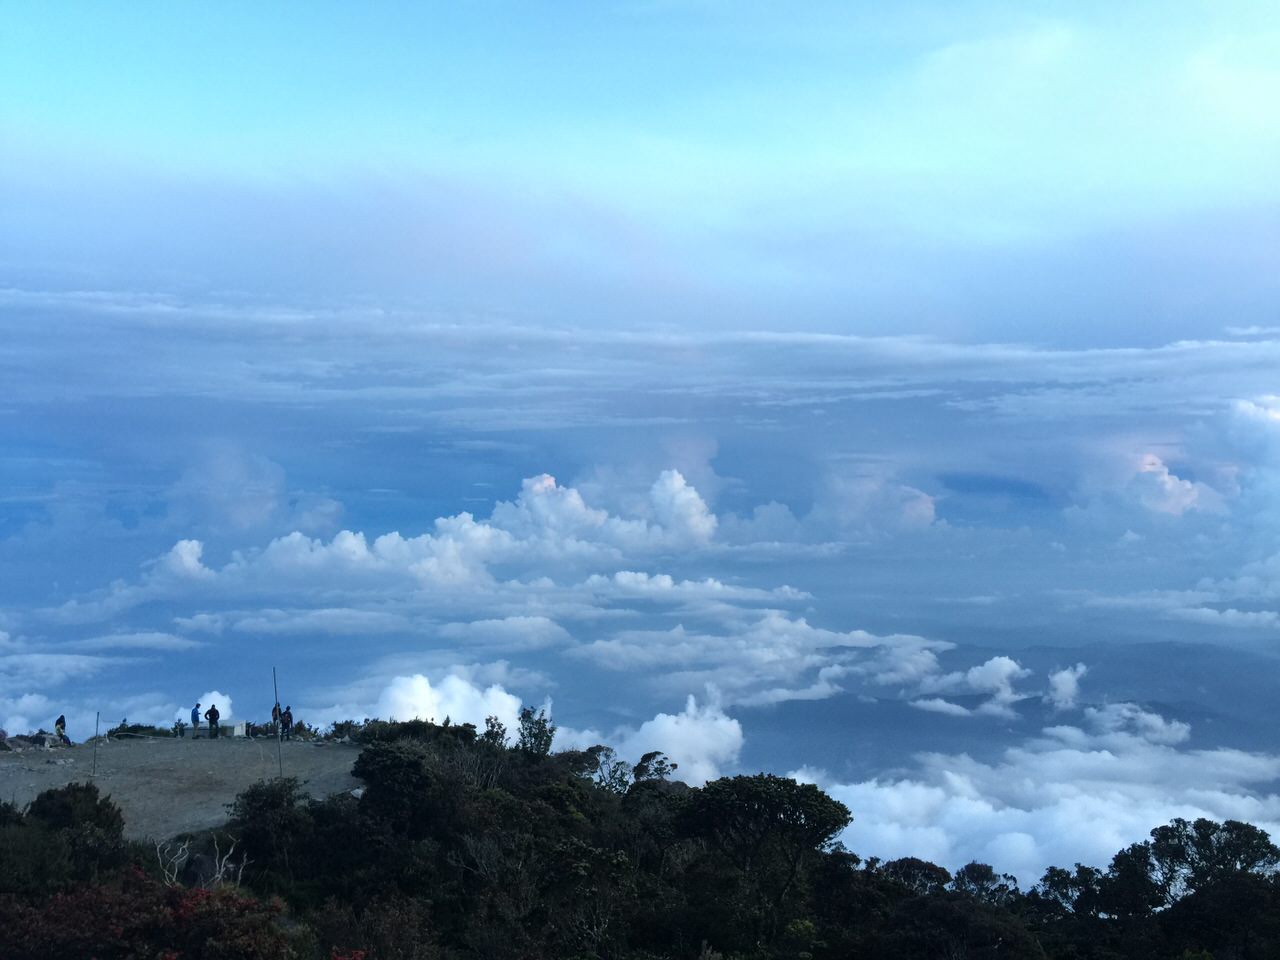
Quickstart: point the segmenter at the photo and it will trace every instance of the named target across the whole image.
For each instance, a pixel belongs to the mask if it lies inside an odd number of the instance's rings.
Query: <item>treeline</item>
[[[525,711],[513,745],[496,719],[485,727],[367,722],[352,733],[364,746],[354,767],[363,790],[315,802],[290,779],[260,783],[236,798],[225,829],[152,846],[126,842],[120,812],[91,785],[76,784],[42,794],[23,812],[0,802],[0,957],[10,960],[93,957],[103,960],[409,960],[589,958],[608,960],[765,960],[769,958],[1129,958],[1219,960],[1280,957],[1280,852],[1263,831],[1244,823],[1176,820],[1115,855],[1108,868],[1051,868],[1029,892],[982,863],[950,872],[920,859],[864,860],[834,841],[850,820],[849,810],[814,786],[770,775],[727,777],[694,789],[671,779],[673,765],[660,753],[627,765],[605,748],[551,753],[554,729],[543,715]]]

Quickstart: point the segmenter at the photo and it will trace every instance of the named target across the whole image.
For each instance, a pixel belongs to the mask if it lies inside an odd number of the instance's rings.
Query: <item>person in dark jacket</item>
[[[220,713],[217,708],[216,704],[211,704],[210,708],[205,712],[204,717],[209,722],[210,739],[217,739],[219,736],[219,727]]]
[[[66,722],[65,715],[60,715],[55,722],[55,732],[61,742],[65,745],[71,745],[72,742],[66,734]]]
[[[294,721],[291,708],[288,704],[285,709],[281,714],[280,722],[284,739],[291,740]]]

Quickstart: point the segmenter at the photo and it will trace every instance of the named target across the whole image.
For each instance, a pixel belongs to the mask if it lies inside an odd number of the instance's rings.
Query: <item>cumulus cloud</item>
[[[44,694],[26,693],[16,696],[0,696],[0,729],[4,729],[9,735],[24,734],[41,728],[52,730],[54,717],[57,715],[50,700]]]
[[[202,563],[204,545],[201,541],[193,539],[185,539],[177,542],[169,552],[159,559],[157,568],[178,577],[193,579],[207,579],[214,576],[214,572]]]
[[[1030,675],[1030,671],[1007,656],[996,656],[963,672],[954,672],[924,678],[920,684],[922,692],[931,693],[954,691],[989,695],[987,699],[970,713],[1010,717],[1014,715],[1013,705],[1027,696],[1015,690],[1014,683]]]
[[[1078,662],[1076,665],[1051,672],[1048,677],[1049,687],[1044,699],[1059,711],[1075,707],[1080,690],[1080,681],[1088,671],[1087,665]]]
[[[718,702],[716,692],[710,690],[707,703],[700,705],[694,695],[688,695],[684,710],[677,714],[660,713],[636,727],[621,726],[608,735],[592,730],[562,730],[560,740],[565,747],[582,748],[597,744],[612,746],[619,756],[633,763],[650,751],[660,751],[678,765],[674,777],[695,786],[723,775],[737,763],[744,741],[744,733],[738,720],[726,714]]]
[[[205,712],[216,704],[220,715],[220,724],[225,725],[236,718],[234,712],[232,697],[214,688],[202,694],[190,705],[176,707],[173,713],[173,719],[190,723],[190,712],[194,703],[200,703],[201,726],[206,722],[203,718]],[[257,719],[264,720],[269,716],[269,709],[263,712],[266,715]],[[243,719],[253,719],[251,716]]]
[[[676,470],[663,471],[651,489],[653,520],[643,517],[620,517],[588,505],[578,490],[560,485],[547,474],[525,479],[516,500],[496,503],[489,519],[478,519],[469,512],[434,519],[430,532],[407,537],[395,530],[370,540],[362,531],[340,530],[327,541],[296,530],[270,540],[261,548],[236,551],[224,566],[214,569],[204,563],[204,542],[185,538],[150,564],[138,583],[118,583],[97,594],[65,604],[55,614],[72,622],[109,618],[150,600],[201,590],[207,595],[273,590],[279,593],[313,594],[318,590],[377,590],[397,592],[445,587],[470,590],[501,589],[492,569],[500,565],[520,571],[533,580],[545,580],[548,563],[566,564],[568,570],[586,568],[594,577],[601,566],[618,567],[626,556],[652,556],[675,548],[689,549],[708,545],[716,530],[716,519],[696,491]],[[285,629],[286,616],[274,612],[251,621],[254,629]]]
[[[711,703],[699,706],[694,696],[690,695],[683,711],[677,714],[660,713],[634,730],[626,732],[618,739],[617,748],[621,755],[637,759],[649,751],[660,750],[679,765],[678,777],[692,784],[700,784],[720,776],[725,768],[736,763],[744,741],[743,731],[737,720],[725,714],[719,704]]]
[[[1202,482],[1185,480],[1173,474],[1161,458],[1152,453],[1144,454],[1129,486],[1137,500],[1150,511],[1179,516],[1191,510],[1218,512],[1223,510],[1222,497],[1214,490]]]
[[[1016,875],[1024,885],[1035,882],[1049,865],[1069,866],[1077,861],[1105,867],[1114,853],[1175,816],[1242,819],[1274,832],[1280,827],[1280,797],[1261,789],[1280,777],[1280,757],[1225,749],[1185,749],[1189,728],[1131,704],[1115,704],[1086,712],[1081,726],[1048,727],[1040,736],[1008,749],[993,762],[981,762],[966,755],[926,754],[919,757],[910,776],[841,784],[813,770],[796,773],[814,780],[852,809],[855,819],[842,839],[857,853],[888,858],[917,855],[952,869],[975,859]]]
[[[709,684],[721,691],[726,703],[746,705],[828,697],[840,691],[843,677],[875,678],[878,682],[917,676],[921,670],[937,666],[932,652],[949,648],[949,644],[911,635],[875,635],[862,630],[836,631],[813,626],[805,618],[791,616],[776,610],[766,610],[742,622],[729,623],[726,632],[715,633],[687,630],[682,624],[667,630],[624,630],[573,649],[571,655],[610,670],[651,672],[652,683],[667,689],[699,689]]]
[[[1133,703],[1116,703],[1102,706],[1085,708],[1084,715],[1085,723],[1092,728],[1096,736],[1104,739],[1112,735],[1135,736],[1146,742],[1171,745],[1186,741],[1190,736],[1190,724],[1178,721],[1171,721],[1156,713],[1145,710]],[[1058,737],[1070,737],[1073,733],[1072,728],[1049,728]],[[1121,744],[1128,741],[1120,739]]]
[[[423,674],[395,677],[383,690],[366,716],[403,721],[414,719],[432,720],[440,724],[447,716],[454,723],[471,723],[482,729],[486,716],[495,715],[511,729],[517,724],[522,701],[497,684],[482,688],[462,677],[450,674],[434,684]]]
[[[829,477],[827,487],[814,509],[811,522],[835,524],[836,529],[860,528],[865,530],[884,529],[912,530],[925,528],[933,524],[936,518],[936,505],[933,497],[915,488],[878,473],[836,474]]]
[[[657,522],[673,541],[706,544],[715,535],[717,519],[697,492],[677,470],[665,470],[652,487],[650,496]]]
[[[723,525],[727,539],[742,544],[772,543],[779,545],[793,541],[814,543],[890,536],[924,530],[933,526],[937,520],[937,503],[934,497],[902,481],[885,467],[868,467],[850,472],[836,470],[827,473],[819,484],[809,511],[798,516],[785,504],[772,502],[757,506],[746,516],[728,515]]]

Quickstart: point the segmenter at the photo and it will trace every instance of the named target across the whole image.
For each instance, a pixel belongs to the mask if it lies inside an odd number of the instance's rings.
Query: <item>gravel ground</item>
[[[76,781],[92,781],[120,807],[128,837],[166,839],[182,833],[220,826],[227,820],[227,806],[238,793],[257,781],[278,776],[276,741],[223,738],[216,741],[183,739],[127,739],[99,744],[96,776],[92,775],[93,745],[0,753],[0,798],[24,807],[42,790]],[[349,744],[313,744],[296,741],[281,744],[284,775],[299,778],[307,792],[317,799],[361,785],[350,773],[360,747]]]

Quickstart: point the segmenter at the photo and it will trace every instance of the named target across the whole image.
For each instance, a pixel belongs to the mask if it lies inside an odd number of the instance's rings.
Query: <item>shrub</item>
[[[69,830],[88,826],[100,830],[105,837],[119,839],[123,834],[124,819],[119,809],[108,797],[101,797],[96,785],[89,783],[71,783],[64,786],[44,791],[37,796],[28,809],[27,818],[55,830]]]
[[[119,886],[93,886],[28,904],[12,897],[0,897],[0,956],[13,960],[92,957],[98,960],[284,960],[291,956],[288,938],[276,921],[280,906],[264,903],[227,889],[216,891],[166,888],[137,874]]]

